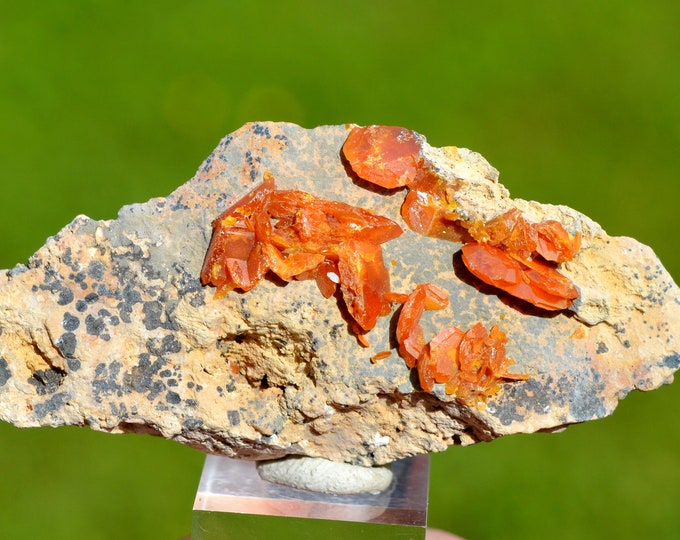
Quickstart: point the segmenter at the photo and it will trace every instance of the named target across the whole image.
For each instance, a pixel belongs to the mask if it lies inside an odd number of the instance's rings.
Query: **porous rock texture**
[[[341,157],[341,147],[352,126],[325,126],[310,130],[286,123],[251,123],[224,138],[191,180],[166,197],[122,207],[116,220],[96,221],[81,215],[52,238],[24,264],[0,272],[0,418],[21,427],[79,425],[110,432],[146,432],[160,435],[208,452],[250,459],[269,459],[295,454],[363,465],[384,464],[400,458],[493,439],[503,435],[549,430],[606,416],[631,389],[651,390],[671,380],[680,363],[680,296],[678,288],[651,250],[631,238],[609,237],[597,224],[570,208],[511,199],[494,169],[478,154],[462,148],[425,146],[424,155],[439,174],[456,184],[457,212],[470,219],[493,217],[515,205],[531,220],[558,219],[569,230],[583,232],[582,249],[560,269],[578,288],[580,296],[570,311],[548,314],[481,284],[461,266],[458,244],[420,236],[407,229],[398,213],[405,192],[370,189],[351,175]],[[508,334],[508,353],[516,362],[512,371],[531,374],[528,380],[508,383],[484,405],[464,406],[438,386],[432,395],[421,391],[414,376],[396,352],[393,335],[397,314],[381,318],[367,337],[372,347],[361,348],[335,298],[324,299],[313,280],[284,283],[269,278],[248,293],[233,292],[215,300],[213,288],[201,286],[199,275],[211,234],[211,221],[229,204],[262,182],[264,172],[272,172],[280,189],[296,189],[370,209],[400,222],[405,234],[382,247],[395,291],[410,293],[416,284],[431,281],[449,289],[451,305],[442,311],[426,312],[421,321],[428,339],[444,326],[498,325]],[[388,349],[392,355],[372,364],[370,357]]]

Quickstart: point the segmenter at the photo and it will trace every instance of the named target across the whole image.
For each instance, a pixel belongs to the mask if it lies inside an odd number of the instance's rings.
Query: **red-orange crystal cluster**
[[[404,303],[397,324],[397,339],[400,354],[409,368],[416,367],[421,387],[425,392],[432,392],[435,383],[445,384],[445,393],[454,395],[464,404],[472,405],[484,400],[497,392],[501,381],[525,380],[529,376],[511,373],[507,370],[514,363],[506,355],[505,345],[507,340],[505,335],[496,324],[488,332],[480,322],[466,332],[454,326],[446,327],[428,342],[426,342],[420,320],[424,310],[444,309],[449,304],[448,293],[442,288],[430,282],[417,286]]]
[[[320,199],[304,192],[293,190],[277,190],[273,176],[266,174],[263,183],[228,208],[213,221],[213,234],[201,273],[202,284],[216,286],[217,298],[236,288],[247,292],[260,282],[269,270],[285,281],[307,279],[315,279],[320,290],[325,297],[333,295],[339,286],[349,313],[364,332],[374,328],[378,317],[389,314],[392,309],[386,295],[390,290],[389,274],[383,262],[381,244],[398,236],[403,232],[400,226],[389,219],[366,210],[335,201]]]
[[[485,223],[475,222],[467,229],[474,241],[462,246],[462,259],[469,271],[486,283],[546,310],[559,310],[568,308],[578,296],[578,291],[570,281],[556,270],[555,264],[571,260],[580,247],[581,233],[569,234],[559,222],[552,220],[535,223],[527,222],[517,208],[511,210]]]
[[[445,392],[466,404],[476,404],[497,392],[501,381],[526,380],[527,376],[508,372],[512,360],[506,356],[506,335],[495,325],[488,331],[480,322],[466,332],[452,325],[442,330],[427,342],[420,320],[425,310],[444,309],[449,303],[447,291],[434,283],[419,284],[410,294],[391,292],[389,274],[383,261],[381,244],[399,236],[404,231],[393,220],[337,201],[320,199],[302,191],[277,189],[273,177],[265,173],[264,182],[225,210],[213,223],[213,234],[201,273],[201,283],[217,287],[216,298],[234,289],[249,291],[271,272],[284,281],[314,279],[326,299],[339,289],[362,345],[369,346],[362,334],[372,329],[380,316],[389,315],[392,303],[402,303],[396,329],[397,350],[409,368],[416,368],[423,391],[432,392],[435,383],[445,385]],[[578,293],[569,280],[557,272],[555,264],[571,260],[580,246],[580,234],[571,235],[556,220],[529,224],[517,209],[485,222],[468,222],[456,213],[455,184],[448,183],[428,167],[422,154],[422,137],[409,129],[390,126],[370,126],[353,128],[343,146],[343,156],[357,177],[385,189],[409,188],[400,212],[409,227],[420,234],[449,240],[472,239],[462,246],[462,259],[469,270],[481,280],[546,310],[567,309]],[[371,357],[374,363],[390,355],[384,350]]]
[[[580,234],[570,235],[559,222],[549,220],[539,223],[529,223],[517,208],[486,222],[469,222],[459,216],[455,198],[456,184],[446,181],[428,166],[422,154],[422,141],[418,135],[404,128],[387,126],[370,126],[353,128],[343,147],[343,155],[352,169],[361,179],[385,188],[408,188],[401,210],[402,218],[412,230],[423,235],[453,241],[466,240],[462,248],[462,260],[470,272],[484,282],[546,310],[567,309],[579,294],[573,284],[556,270],[556,264],[571,260],[580,247]],[[448,305],[448,297],[445,290],[431,282],[418,286],[403,302],[396,330],[399,352],[408,367],[416,367],[422,389],[430,393],[435,383],[445,384],[445,391],[465,403],[474,403],[497,392],[499,381],[527,379],[525,375],[513,374],[507,371],[512,362],[506,355],[506,335],[495,325],[488,331],[480,322],[466,332],[454,326],[443,329],[428,344],[419,321],[425,309],[442,309]]]
[[[462,247],[462,259],[468,270],[479,279],[512,295],[547,310],[561,310],[570,307],[578,292],[571,282],[556,270],[555,265],[572,259],[580,246],[581,238],[579,233],[572,235],[557,221],[547,220],[540,223],[529,223],[518,209],[513,209],[489,221],[470,222],[461,218],[456,210],[455,191],[456,185],[446,181],[428,167],[422,155],[421,140],[414,132],[400,128],[385,126],[354,127],[343,147],[343,154],[355,173],[363,179],[384,187],[407,187],[408,191],[401,209],[402,218],[412,230],[426,236],[458,241],[467,233],[473,239]],[[380,164],[382,155],[390,162],[417,164],[413,167],[387,169]]]

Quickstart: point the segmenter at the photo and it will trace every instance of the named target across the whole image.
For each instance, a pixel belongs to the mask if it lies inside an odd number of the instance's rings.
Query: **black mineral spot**
[[[145,261],[142,265],[142,272],[146,278],[150,280],[159,279],[162,277],[162,273],[152,264]]]
[[[65,374],[62,370],[52,369],[36,370],[28,380],[28,383],[34,386],[38,395],[53,394],[61,385]]]
[[[540,383],[530,380],[522,384],[514,384],[509,387],[507,391],[511,398],[503,401],[501,407],[494,412],[494,416],[498,418],[503,425],[509,425],[516,421],[520,421],[524,420],[525,412],[519,409],[518,404],[528,399],[527,408],[538,410],[542,410],[546,405],[549,406],[549,400],[546,399],[545,389],[541,387]]]
[[[88,306],[87,302],[84,300],[78,300],[75,305],[76,311],[81,312],[81,313],[87,310]]]
[[[166,370],[162,370],[159,374],[159,376],[164,377],[169,377],[172,375],[172,371],[169,369],[164,369]]]
[[[75,316],[68,312],[66,312],[63,317],[62,326],[67,332],[71,332],[75,330],[79,327],[80,323],[79,318]]]
[[[59,337],[56,342],[56,345],[60,352],[63,357],[68,359],[70,358],[74,358],[77,344],[77,340],[76,335],[72,332],[66,332]]]
[[[184,429],[189,430],[193,430],[198,428],[202,426],[203,425],[203,421],[201,419],[197,418],[187,418],[183,421],[183,425]]]
[[[172,404],[179,404],[181,401],[180,395],[176,392],[172,391],[168,391],[166,395],[166,401]]]
[[[190,380],[187,384],[187,387],[190,389],[194,387],[194,383],[191,381]]]
[[[161,340],[154,338],[147,340],[146,346],[148,351],[152,354],[158,356],[162,356],[168,354],[177,353],[181,351],[181,343],[171,334],[169,334],[164,336]]]
[[[229,410],[231,411],[227,411],[227,418],[231,426],[238,426],[240,423],[240,415],[238,411],[234,410]]]
[[[128,283],[123,290],[122,294],[122,298],[126,303],[131,304],[141,303],[142,301],[141,295],[139,291],[135,289],[134,284]]]
[[[602,417],[606,415],[606,409],[603,401],[600,396],[602,391],[603,385],[595,380],[590,381],[586,380],[582,380],[573,385],[570,407],[570,412],[575,421],[580,422]]]
[[[70,397],[69,394],[61,392],[52,396],[44,402],[35,405],[33,410],[37,418],[42,419],[48,414],[57,412],[58,410],[62,408]]]
[[[676,371],[680,366],[680,353],[673,353],[673,354],[666,356],[663,361],[663,365]]]
[[[21,264],[16,264],[13,268],[8,270],[7,273],[8,277],[11,279],[27,271],[28,269],[25,265]]]
[[[603,354],[608,352],[609,350],[607,346],[604,342],[599,342],[597,346],[596,353],[599,354]]]
[[[57,295],[57,303],[60,305],[66,305],[73,301],[74,297],[73,292],[62,283],[62,276],[53,270],[48,268],[46,271],[45,279],[44,283],[40,285],[40,289],[47,290],[53,294]]]
[[[141,247],[134,244],[130,244],[125,247],[129,247],[129,250],[123,255],[126,259],[137,262],[144,258],[144,252]]]
[[[163,340],[161,346],[161,352],[164,354],[177,353],[182,350],[182,345],[176,337],[171,334],[167,334],[169,335],[163,337]]]
[[[170,319],[163,305],[160,301],[149,301],[144,302],[143,309],[144,317],[143,322],[146,329],[150,331],[159,328],[174,330],[176,329],[174,324]]]
[[[122,301],[117,306],[121,320],[126,323],[131,323],[130,315],[132,313],[134,304],[143,302],[139,291],[134,288],[134,284],[127,282],[123,290],[119,295]]]
[[[109,364],[101,363],[96,366],[95,371],[95,375],[92,384],[93,392],[95,396],[95,400],[100,404],[102,400],[101,395],[115,395],[122,396],[123,392],[123,386],[118,383],[118,377],[123,364],[117,361],[113,361]]]
[[[188,210],[190,208],[183,202],[182,197],[179,197],[170,207],[172,211],[184,210]]]
[[[85,320],[86,330],[89,335],[96,336],[106,341],[110,340],[110,335],[106,332],[107,328],[105,323],[102,317],[95,317],[91,315],[88,315]]]
[[[85,301],[89,304],[93,304],[94,303],[99,299],[99,295],[97,293],[93,292],[91,293],[90,293],[85,297]]]
[[[88,275],[92,278],[98,281],[102,279],[104,276],[105,269],[105,265],[100,261],[92,261],[88,267]]]
[[[167,380],[167,385],[170,387],[177,387],[178,385],[178,383],[176,379],[175,378],[171,378]]]
[[[198,301],[200,306],[204,303],[202,291],[203,287],[198,277],[192,273],[188,272],[184,267],[177,263],[174,263],[172,267],[179,276],[179,281],[177,285],[179,295],[183,297],[188,295],[191,293],[199,293],[191,295],[190,303],[195,307],[194,303]]]
[[[68,266],[73,266],[72,254],[72,250],[69,246],[62,254],[61,256],[61,260]]]
[[[269,128],[261,124],[257,124],[253,126],[253,133],[257,135],[265,137],[266,139],[270,139],[271,138],[271,134]]]
[[[233,380],[230,380],[228,384],[225,385],[224,390],[227,392],[233,392],[237,389]]]
[[[200,291],[190,296],[189,305],[190,303],[191,307],[198,308],[204,305],[205,305],[205,299],[203,291]]]
[[[188,407],[194,408],[197,407],[197,403],[196,400],[192,399],[187,399],[186,398],[185,403]]]
[[[72,302],[74,298],[74,294],[71,290],[66,288],[62,288],[59,292],[57,303],[62,306],[67,305]]]
[[[86,277],[86,273],[82,271],[79,271],[69,276],[71,279],[77,283],[82,286],[84,282]]]
[[[10,369],[9,371],[8,363],[4,357],[0,357],[0,387],[4,386],[12,376]]]
[[[148,399],[153,400],[162,392],[166,389],[166,385],[160,380],[155,380],[155,378],[165,365],[166,363],[164,359],[158,358],[152,362],[149,354],[144,353],[139,355],[139,362],[137,366],[133,367],[130,373],[126,375],[129,387],[137,392],[144,393],[148,393]]]
[[[73,372],[78,370],[81,366],[81,362],[78,360],[74,358],[67,358],[67,363],[69,370]]]

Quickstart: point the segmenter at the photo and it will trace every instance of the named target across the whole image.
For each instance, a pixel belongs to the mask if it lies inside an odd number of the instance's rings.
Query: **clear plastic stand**
[[[254,462],[207,455],[194,503],[192,540],[223,540],[227,539],[272,540],[284,539],[309,540],[323,537],[379,540],[395,538],[421,540],[425,538],[429,477],[429,456],[425,455],[398,461],[392,464],[394,477],[389,488],[380,494],[332,495],[300,490],[267,482],[259,477]]]

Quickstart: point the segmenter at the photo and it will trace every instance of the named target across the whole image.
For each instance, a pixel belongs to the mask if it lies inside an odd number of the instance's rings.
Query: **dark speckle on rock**
[[[63,392],[61,393],[55,394],[42,403],[37,403],[34,407],[34,412],[37,418],[41,419],[50,414],[57,414],[61,408],[63,408],[66,403],[70,398],[68,393]]]
[[[98,281],[102,279],[104,276],[105,269],[105,265],[101,261],[95,260],[90,263],[88,267],[88,275],[92,278]]]
[[[40,395],[50,394],[55,392],[60,386],[65,375],[63,371],[52,369],[46,369],[44,370],[36,370],[28,380],[28,382],[36,388],[36,392]]]
[[[227,418],[231,426],[236,426],[240,424],[240,415],[238,411],[233,410],[229,410],[228,412],[227,410]]]
[[[74,298],[74,294],[71,290],[66,288],[63,288],[59,290],[57,303],[62,306],[67,305],[72,302]]]
[[[88,315],[85,320],[86,329],[88,334],[98,337],[106,341],[110,340],[110,336],[107,332],[107,327],[103,317],[95,317],[91,315]]]
[[[62,306],[67,305],[74,300],[74,295],[72,291],[62,283],[62,276],[53,270],[49,270],[45,272],[44,284],[39,285],[41,289],[50,291],[53,294],[57,295],[57,304]]]
[[[183,201],[181,197],[180,197],[169,207],[174,211],[185,210],[189,210],[189,206],[186,205]]]
[[[9,371],[8,363],[4,357],[0,357],[0,387],[4,386],[12,376],[10,369]]]
[[[179,404],[181,401],[180,395],[176,392],[172,391],[168,391],[166,395],[166,400],[168,403],[175,404]]]
[[[64,250],[64,252],[61,256],[61,260],[68,266],[73,268],[74,264],[74,262],[72,256],[72,249],[69,247]],[[77,268],[74,268],[74,271],[77,271]]]
[[[148,301],[144,303],[143,309],[144,317],[143,322],[146,329],[150,331],[160,328],[175,330],[175,326],[165,310],[164,304],[159,301]]]
[[[149,354],[143,353],[139,357],[138,365],[134,367],[128,375],[129,385],[133,390],[142,393],[148,393],[147,398],[151,400],[155,399],[160,393],[166,389],[166,385],[156,377],[165,365],[167,363],[161,358],[157,358],[152,362]]]
[[[607,414],[601,395],[604,384],[598,381],[599,375],[593,371],[591,373],[591,380],[583,376],[580,381],[572,386],[572,393],[569,406],[571,415],[577,423],[590,420],[594,418],[601,418]]]
[[[77,344],[77,339],[76,335],[72,332],[66,332],[59,337],[56,342],[56,345],[60,352],[63,357],[68,359],[70,358],[74,358]]]
[[[102,403],[102,396],[115,395],[122,397],[124,388],[118,379],[122,367],[122,363],[114,360],[108,364],[104,363],[98,364],[95,369],[95,373],[92,385],[93,392],[95,396],[96,401]]]
[[[665,357],[663,361],[663,365],[672,369],[677,370],[680,366],[680,353],[676,353],[678,352],[672,354]]]
[[[162,339],[154,338],[147,339],[146,346],[149,353],[156,356],[163,356],[169,354],[181,352],[181,343],[171,334],[167,334]]]
[[[75,316],[68,312],[66,312],[62,322],[62,326],[66,331],[71,332],[75,330],[79,327],[80,323],[79,318]]]
[[[203,420],[199,418],[186,418],[183,422],[183,428],[187,430],[194,430],[200,428],[203,424]]]
[[[150,263],[142,263],[142,271],[144,276],[149,280],[153,280],[160,279],[163,274],[159,269]]]
[[[81,363],[78,359],[72,358],[67,358],[67,365],[70,371],[74,372],[80,369],[81,365]]]

